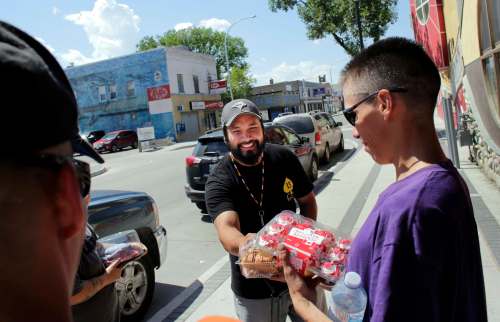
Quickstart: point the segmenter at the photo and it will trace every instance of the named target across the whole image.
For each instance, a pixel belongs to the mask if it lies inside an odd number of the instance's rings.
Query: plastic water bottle
[[[343,281],[339,281],[334,287],[331,292],[331,296],[332,304],[329,308],[328,312],[329,318],[336,322],[359,322],[363,321],[364,314],[367,302],[366,292],[361,285],[361,276],[355,272],[346,273]]]

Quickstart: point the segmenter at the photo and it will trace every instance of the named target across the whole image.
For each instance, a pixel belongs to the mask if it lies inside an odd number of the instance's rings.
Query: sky
[[[319,75],[327,75],[327,80],[336,83],[343,66],[348,62],[349,57],[341,47],[330,37],[319,40],[309,40],[306,35],[306,28],[295,11],[273,13],[269,10],[267,0],[158,0],[154,1],[134,0],[0,0],[0,19],[15,25],[34,36],[52,52],[64,67],[72,63],[77,65],[133,53],[139,40],[145,36],[161,34],[168,30],[200,26],[209,27],[223,31],[233,22],[245,17],[256,15],[253,19],[242,20],[231,28],[230,35],[243,38],[249,51],[248,61],[251,67],[250,72],[257,81],[257,85],[267,84],[272,77],[275,82],[300,79],[317,81]],[[385,36],[401,36],[414,39],[410,18],[409,0],[400,0],[397,7],[398,20],[390,26]]]

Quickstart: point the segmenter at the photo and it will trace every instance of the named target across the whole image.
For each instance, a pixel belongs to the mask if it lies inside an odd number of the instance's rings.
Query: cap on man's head
[[[7,23],[0,21],[0,82],[1,114],[4,121],[0,129],[0,136],[4,138],[0,156],[12,156],[36,153],[46,148],[68,141],[72,143],[74,151],[91,157],[99,163],[105,162],[96,151],[85,141],[79,137],[77,104],[71,86],[63,70],[49,51],[29,35]]]
[[[233,121],[239,116],[243,114],[248,114],[253,115],[261,119],[262,119],[261,113],[255,104],[251,101],[247,99],[237,99],[231,101],[224,106],[221,117],[221,122],[223,127],[229,127]]]

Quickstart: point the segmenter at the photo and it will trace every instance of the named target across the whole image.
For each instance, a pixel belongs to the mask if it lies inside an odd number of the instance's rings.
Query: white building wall
[[[172,94],[183,94],[190,95],[195,94],[193,75],[197,75],[199,82],[199,90],[200,94],[209,94],[208,81],[209,76],[213,80],[217,80],[216,71],[216,65],[215,61],[211,56],[192,52],[187,49],[180,47],[171,47],[166,50],[167,60],[167,66]],[[177,74],[183,74],[184,93],[179,93],[179,89],[177,81]]]

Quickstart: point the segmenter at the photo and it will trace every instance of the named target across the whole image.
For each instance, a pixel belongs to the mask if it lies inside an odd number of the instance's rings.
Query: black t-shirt
[[[116,291],[113,283],[101,290],[85,302],[72,306],[73,321],[78,322],[85,322],[89,321],[96,322],[114,322],[119,321],[120,316]],[[96,249],[97,241],[97,236],[90,225],[87,224],[86,233],[79,266],[75,279],[73,294],[80,292],[84,281],[97,277],[105,273],[105,267],[103,262],[97,253]]]
[[[264,222],[269,222],[275,215],[284,210],[296,211],[297,208],[295,198],[302,198],[312,191],[313,187],[296,156],[286,148],[271,144],[266,144],[264,151],[264,196],[263,200]],[[242,234],[256,233],[263,227],[259,215],[259,208],[240,179],[229,156],[226,156],[216,167],[208,179],[206,185],[206,201],[208,213],[214,220],[221,212],[232,210],[238,214]],[[247,279],[241,275],[239,267],[235,262],[238,258],[230,254],[232,273],[232,289],[235,294],[242,297],[252,299],[260,299],[278,295],[288,288],[286,284],[265,279]],[[260,202],[262,179],[262,163],[254,167],[246,167],[236,163],[239,171],[256,199]]]

